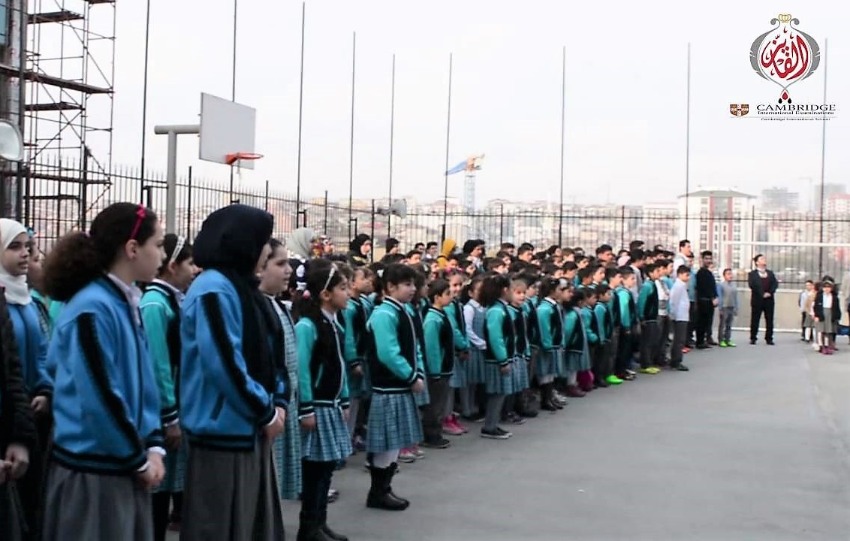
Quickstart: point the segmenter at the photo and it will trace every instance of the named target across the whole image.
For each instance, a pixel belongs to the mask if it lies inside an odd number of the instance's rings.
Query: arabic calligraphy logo
[[[758,37],[752,44],[750,52],[750,64],[759,76],[780,86],[781,92],[778,103],[792,103],[788,90],[791,85],[805,79],[814,73],[820,62],[820,50],[818,44],[812,37],[798,29],[799,20],[788,14],[780,14],[777,18],[771,19],[770,23],[774,28]]]
[[[730,112],[733,116],[740,117],[747,115],[749,112],[749,104],[730,104]]]

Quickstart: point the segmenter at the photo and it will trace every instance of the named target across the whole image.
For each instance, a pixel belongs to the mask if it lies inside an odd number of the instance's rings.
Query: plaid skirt
[[[186,443],[183,443],[177,451],[169,451],[164,459],[165,473],[162,483],[153,491],[159,493],[178,493],[183,492],[185,471],[188,455],[188,448]]]
[[[536,375],[538,378],[559,375],[559,366],[563,357],[563,352],[559,349],[555,349],[547,351],[539,350],[535,360],[536,366]]]
[[[461,365],[465,371],[465,379],[467,386],[471,386],[484,383],[485,382],[484,367],[484,352],[472,346],[469,353],[469,358],[463,363]]]
[[[371,383],[368,364],[365,362],[360,365],[364,374],[361,376],[354,375],[349,368],[348,377],[349,395],[351,399],[360,398],[368,398],[371,394]]]
[[[282,500],[297,500],[302,489],[301,450],[301,433],[300,424],[297,413],[299,404],[290,402],[288,411],[296,414],[287,414],[284,433],[276,438],[273,446],[273,450],[277,472],[279,495]]]
[[[315,430],[301,430],[302,451],[301,455],[303,459],[318,462],[336,462],[348,458],[352,453],[350,434],[341,407],[325,406],[317,406],[315,410],[316,422]]]
[[[367,427],[367,437],[366,446],[368,452],[380,453],[402,449],[420,443],[423,439],[423,433],[419,413],[411,392],[395,394],[373,393],[371,403]]]
[[[449,379],[449,384],[451,388],[456,389],[465,388],[469,385],[465,364],[469,362],[469,360],[462,361],[456,356],[452,374]]]
[[[565,357],[566,371],[572,373],[591,369],[589,357],[579,352],[566,352]]]
[[[568,377],[569,370],[568,369],[567,353],[562,350],[559,350],[555,374],[556,378],[564,378]]]
[[[512,360],[510,364],[511,372],[502,375],[499,363],[495,362],[485,362],[485,390],[487,394],[504,395],[510,395],[519,391],[515,388],[514,376],[513,372],[516,368],[516,363]]]
[[[529,378],[528,361],[525,357],[521,356],[514,359],[511,374],[513,378],[514,393],[517,393],[529,388],[530,386]]]
[[[421,408],[430,404],[430,394],[428,389],[427,382],[422,393],[413,394],[414,399],[416,406]]]

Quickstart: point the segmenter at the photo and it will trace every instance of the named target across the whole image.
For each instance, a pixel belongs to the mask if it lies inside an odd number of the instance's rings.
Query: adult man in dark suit
[[[764,254],[757,254],[754,259],[756,268],[749,273],[748,284],[751,291],[751,312],[750,341],[752,345],[756,344],[760,321],[763,312],[766,326],[765,339],[768,345],[774,345],[773,337],[774,325],[774,315],[775,301],[774,296],[778,286],[777,280],[773,272],[767,269],[766,260]]]

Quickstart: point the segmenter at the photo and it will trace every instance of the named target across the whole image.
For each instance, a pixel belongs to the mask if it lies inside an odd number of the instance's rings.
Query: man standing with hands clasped
[[[751,310],[750,343],[755,346],[757,340],[761,316],[763,312],[766,326],[765,339],[768,345],[774,345],[773,338],[774,309],[775,305],[774,296],[778,286],[777,280],[773,272],[767,269],[766,258],[762,253],[753,257],[756,268],[749,273],[748,284],[751,291]]]
[[[696,337],[697,349],[706,349],[710,347],[706,339],[710,334],[713,320],[714,310],[718,304],[716,278],[710,269],[713,262],[713,255],[711,251],[702,251],[701,256],[702,264],[696,275],[697,318],[696,329]]]

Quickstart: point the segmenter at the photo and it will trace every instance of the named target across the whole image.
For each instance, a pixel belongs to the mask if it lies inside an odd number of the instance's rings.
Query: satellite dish
[[[3,160],[19,162],[23,159],[23,141],[21,133],[16,125],[7,120],[0,120],[0,156]]]
[[[400,199],[392,202],[389,208],[379,208],[377,211],[378,214],[382,216],[396,216],[402,219],[406,218],[407,210],[406,200]]]

